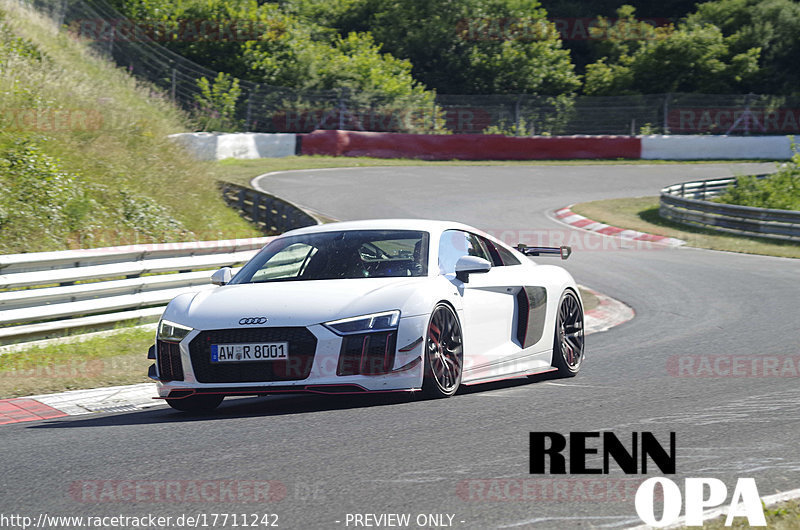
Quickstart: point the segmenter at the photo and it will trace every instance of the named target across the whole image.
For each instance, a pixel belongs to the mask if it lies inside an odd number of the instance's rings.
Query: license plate
[[[223,344],[211,345],[211,363],[277,361],[288,360],[288,342],[271,342],[269,343],[249,343]]]

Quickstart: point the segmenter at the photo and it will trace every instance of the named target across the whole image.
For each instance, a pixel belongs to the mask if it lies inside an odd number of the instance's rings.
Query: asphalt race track
[[[517,381],[473,387],[450,399],[310,397],[227,400],[215,415],[203,417],[182,415],[164,407],[144,411],[94,415],[0,427],[2,462],[0,505],[2,513],[78,515],[278,514],[281,528],[349,528],[347,514],[409,514],[451,514],[454,528],[621,528],[639,524],[632,497],[642,476],[624,475],[612,464],[612,475],[533,476],[529,474],[529,431],[613,431],[624,440],[634,431],[651,431],[666,444],[670,430],[677,433],[677,474],[672,477],[680,486],[684,477],[722,478],[731,493],[738,477],[755,477],[761,496],[797,488],[800,481],[800,387],[795,377],[700,376],[673,370],[679,356],[793,356],[797,368],[800,321],[797,310],[800,264],[794,260],[690,249],[624,248],[554,222],[547,213],[572,203],[611,197],[653,195],[663,186],[686,180],[771,171],[773,164],[694,164],[670,165],[361,168],[294,172],[265,176],[257,184],[271,192],[337,218],[412,217],[452,219],[507,236],[561,238],[574,246],[574,255],[563,265],[582,283],[628,303],[638,314],[632,322],[587,338],[587,360],[579,376],[571,380]],[[255,502],[238,502],[230,497],[143,494],[131,503],[132,489],[100,491],[91,488],[106,481],[131,481],[141,489],[161,487],[169,480],[246,485],[251,481],[273,481],[272,498]]]

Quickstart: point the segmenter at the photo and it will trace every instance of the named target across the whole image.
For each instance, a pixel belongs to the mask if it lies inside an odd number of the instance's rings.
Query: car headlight
[[[400,315],[400,310],[395,310],[384,312],[371,314],[332,321],[323,324],[328,328],[335,333],[339,335],[346,335],[358,333],[378,332],[395,330],[398,326]]]
[[[175,342],[179,342],[189,334],[193,329],[193,328],[183,325],[164,319],[159,322],[157,338],[160,340]]]

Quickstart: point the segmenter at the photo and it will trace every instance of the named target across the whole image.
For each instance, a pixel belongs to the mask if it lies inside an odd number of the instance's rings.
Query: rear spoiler
[[[569,246],[553,247],[529,247],[520,243],[514,248],[518,251],[527,256],[554,255],[560,255],[561,259],[564,260],[568,259],[572,252],[572,248]]]

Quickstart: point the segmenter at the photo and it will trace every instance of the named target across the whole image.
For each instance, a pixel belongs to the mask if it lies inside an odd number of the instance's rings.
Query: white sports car
[[[471,227],[453,222],[414,220],[373,220],[327,224],[290,231],[272,240],[233,277],[230,267],[221,269],[211,277],[217,289],[180,295],[169,303],[158,326],[156,342],[148,356],[156,361],[149,373],[158,383],[159,396],[175,409],[194,411],[214,409],[227,396],[295,392],[331,394],[419,390],[432,397],[452,396],[460,386],[554,371],[566,376],[576,375],[583,361],[583,305],[576,283],[564,268],[532,262],[528,255],[557,254],[568,258],[570,248],[511,247]]]

